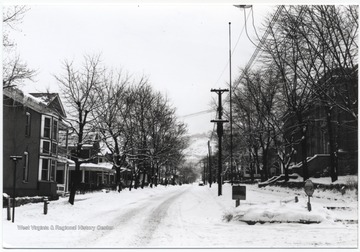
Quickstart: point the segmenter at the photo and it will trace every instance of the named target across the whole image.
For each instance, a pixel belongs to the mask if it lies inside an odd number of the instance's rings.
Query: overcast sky
[[[58,84],[52,74],[62,74],[62,62],[66,59],[81,62],[84,55],[101,53],[105,66],[121,69],[135,76],[147,75],[153,87],[168,97],[177,111],[179,118],[187,123],[190,134],[206,132],[213,129],[210,119],[215,119],[215,112],[194,116],[186,116],[211,109],[211,101],[217,94],[209,92],[211,88],[227,87],[229,80],[229,22],[231,22],[232,46],[232,75],[233,81],[238,75],[238,69],[245,66],[255,49],[247,37],[245,31],[240,35],[244,25],[244,11],[229,4],[223,5],[173,5],[32,5],[19,26],[20,31],[12,32],[11,37],[17,42],[17,50],[23,60],[27,62],[29,67],[39,69],[35,83],[26,83],[22,88],[27,92],[42,92],[48,89],[52,92],[59,92]],[[254,5],[253,10],[255,26],[262,35],[260,27],[264,17],[274,11],[275,6]],[[247,27],[251,38],[255,39],[251,9],[247,9]]]

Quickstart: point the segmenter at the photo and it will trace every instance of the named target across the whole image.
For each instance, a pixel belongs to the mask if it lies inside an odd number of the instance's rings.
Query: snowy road
[[[189,188],[184,187],[180,190],[172,191],[167,194],[159,196],[153,196],[138,202],[131,202],[128,206],[124,206],[123,211],[118,210],[118,214],[113,220],[109,222],[109,225],[115,226],[115,230],[110,230],[101,234],[97,234],[97,237],[88,237],[88,241],[96,247],[147,247],[153,238],[153,234],[157,229],[168,213],[168,210],[171,205],[183,195]]]
[[[357,246],[358,238],[357,229],[358,225],[339,222],[328,222],[308,225],[295,223],[273,223],[249,225],[243,222],[235,221],[228,222],[223,220],[223,216],[235,209],[235,204],[231,197],[231,185],[224,185],[222,197],[217,197],[217,185],[213,184],[212,188],[205,186],[190,185],[150,188],[126,191],[119,194],[115,192],[78,195],[74,206],[69,205],[65,198],[50,203],[48,216],[42,214],[42,204],[31,204],[17,208],[17,220],[15,224],[5,220],[6,214],[3,213],[4,247],[49,247],[56,248],[73,247],[114,248],[268,248],[353,248]],[[247,186],[247,200],[241,202],[240,209],[270,202],[280,205],[298,195],[301,202],[305,197],[300,191],[284,189],[263,188],[259,189],[255,186]],[[317,192],[319,197],[312,199],[316,207],[317,202],[323,206],[339,206],[344,205],[352,207],[352,211],[347,212],[349,218],[357,219],[357,198],[352,195],[346,195],[340,198],[335,194]],[[49,230],[33,230],[32,225],[36,225],[49,228]],[[345,211],[337,212],[337,218],[343,216]],[[19,228],[21,225],[30,229]],[[50,229],[55,226],[55,230]]]

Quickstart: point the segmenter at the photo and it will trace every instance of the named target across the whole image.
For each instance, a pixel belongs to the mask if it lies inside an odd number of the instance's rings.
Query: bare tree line
[[[285,6],[276,22],[270,26],[270,18],[266,23],[269,33],[266,39],[258,43],[262,53],[257,67],[251,70],[247,69],[242,70],[242,78],[238,78],[233,100],[234,126],[237,132],[236,141],[240,147],[238,151],[239,156],[247,154],[249,170],[253,172],[253,165],[263,170],[263,179],[267,179],[269,175],[269,150],[275,152],[277,161],[280,162],[288,180],[288,169],[295,151],[294,146],[300,144],[301,150],[304,179],[309,177],[307,166],[308,131],[316,118],[309,117],[309,111],[317,106],[323,106],[325,111],[322,119],[329,137],[329,150],[331,162],[330,173],[333,182],[337,180],[338,140],[338,133],[341,127],[357,132],[357,103],[358,19],[358,6],[335,6],[331,5],[307,6]],[[347,119],[339,119],[339,113],[345,114]]]
[[[86,159],[81,158],[81,150],[91,134],[97,132],[100,137],[96,140],[104,142],[110,153],[111,160],[116,170],[116,183],[120,193],[122,184],[120,179],[121,169],[128,167],[132,172],[131,180],[137,180],[143,173],[141,186],[143,187],[146,175],[150,178],[151,186],[158,183],[160,168],[175,169],[183,160],[182,152],[187,146],[187,140],[184,136],[186,132],[185,124],[177,120],[174,109],[170,104],[169,100],[159,92],[154,91],[148,79],[144,77],[137,79],[121,72],[117,72],[104,66],[99,55],[85,56],[84,61],[80,66],[75,67],[73,62],[64,61],[62,74],[55,76],[62,90],[63,96],[67,105],[68,121],[75,137],[76,149],[71,158],[75,161],[75,177],[71,186],[69,202],[73,204],[76,191],[81,181],[80,170],[80,164],[91,161],[93,157]],[[130,181],[130,191],[132,185],[132,181]],[[170,173],[166,169],[164,173]]]

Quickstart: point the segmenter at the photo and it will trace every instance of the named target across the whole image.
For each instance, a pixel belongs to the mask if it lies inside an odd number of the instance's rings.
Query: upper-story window
[[[50,148],[51,144],[50,146],[50,141],[46,140],[41,140],[41,153],[44,154],[50,154],[51,149]]]
[[[57,140],[58,138],[58,121],[54,119],[53,120],[52,135],[52,139]]]
[[[25,129],[25,136],[29,137],[30,136],[31,124],[31,114],[28,112],[26,112],[26,116]]]
[[[41,138],[42,136],[40,147],[41,154],[43,154],[57,156],[57,152],[58,146],[57,147],[59,125],[59,121],[57,119],[50,116],[43,115],[42,117],[42,121]]]
[[[44,137],[46,138],[50,138],[51,130],[51,117],[45,117],[44,120],[43,136]]]
[[[52,139],[56,141],[58,140],[58,129],[59,125],[58,120],[49,116],[43,116],[42,131],[42,137]]]

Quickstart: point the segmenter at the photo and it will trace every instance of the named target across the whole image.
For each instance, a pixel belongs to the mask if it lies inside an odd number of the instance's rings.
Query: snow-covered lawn
[[[43,215],[43,203],[29,204],[16,208],[15,223],[6,220],[6,209],[3,209],[3,246],[9,248],[67,248],[71,247],[110,248],[276,248],[356,248],[358,244],[358,198],[355,191],[347,191],[343,196],[340,192],[325,190],[316,190],[311,200],[312,212],[307,210],[307,197],[303,190],[278,187],[269,187],[259,188],[255,185],[246,185],[246,200],[241,200],[240,206],[236,208],[231,196],[231,184],[223,184],[223,196],[217,197],[217,184],[203,186],[189,185],[138,189],[130,191],[126,190],[120,193],[112,192],[100,192],[77,195],[74,206],[68,204],[66,197],[50,202],[48,214]],[[305,221],[315,222],[318,224],[300,224]],[[295,196],[299,197],[299,202],[295,203]]]

